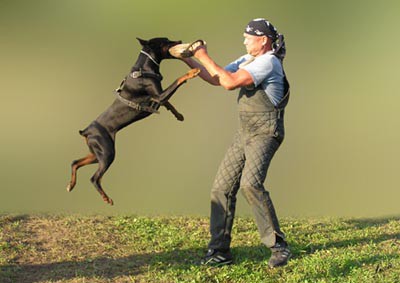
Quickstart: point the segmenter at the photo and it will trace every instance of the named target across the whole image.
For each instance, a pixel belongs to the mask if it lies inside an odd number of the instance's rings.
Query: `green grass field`
[[[235,223],[233,235],[232,251],[235,257],[235,264],[219,268],[211,268],[198,265],[199,260],[205,252],[208,239],[208,219],[204,217],[153,217],[131,216],[93,216],[1,215],[0,220],[1,229],[0,240],[0,283],[13,282],[148,282],[323,282],[391,282],[400,282],[400,218],[363,219],[313,218],[282,218],[281,223],[291,245],[294,257],[286,267],[272,270],[266,267],[270,252],[260,244],[256,227],[251,218],[238,217]]]

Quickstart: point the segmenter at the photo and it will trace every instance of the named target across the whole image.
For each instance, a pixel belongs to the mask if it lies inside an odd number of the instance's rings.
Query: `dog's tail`
[[[87,138],[90,136],[94,136],[99,135],[104,137],[108,137],[112,139],[110,135],[104,127],[96,121],[93,121],[92,123],[88,125],[85,129],[79,131],[79,134],[84,137]]]
[[[85,129],[81,130],[79,130],[79,134],[84,137],[87,138],[89,135],[94,134],[99,131],[97,130],[100,127],[98,126],[102,127],[96,121],[92,121]]]
[[[87,137],[89,134],[89,127],[91,126],[88,126],[88,127],[82,130],[79,130],[79,134],[84,137]]]

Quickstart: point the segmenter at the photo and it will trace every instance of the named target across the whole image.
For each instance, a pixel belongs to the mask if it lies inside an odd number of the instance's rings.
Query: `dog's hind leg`
[[[93,176],[92,175],[91,181],[96,188],[97,190],[100,194],[105,202],[110,203],[108,204],[113,205],[113,200],[107,196],[102,187],[101,182],[102,177],[109,167],[111,165],[112,161],[108,160],[105,162],[101,161],[100,163],[99,161],[99,167],[98,169]]]
[[[95,173],[91,178],[92,183],[100,194],[105,202],[110,203],[108,204],[113,205],[112,199],[107,196],[102,187],[101,182],[102,177],[114,160],[115,156],[114,141],[106,139],[101,142],[97,142],[93,144],[89,143],[98,161],[99,165],[98,169]]]
[[[73,161],[71,165],[71,169],[72,173],[71,175],[71,179],[67,187],[67,191],[72,191],[76,184],[76,181],[77,171],[80,167],[97,162],[96,156],[92,153],[91,153],[86,156],[86,157],[76,160]]]

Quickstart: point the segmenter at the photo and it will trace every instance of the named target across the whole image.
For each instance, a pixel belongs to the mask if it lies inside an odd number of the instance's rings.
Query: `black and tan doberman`
[[[112,199],[107,196],[102,187],[101,182],[102,177],[114,160],[115,156],[115,138],[118,131],[132,123],[147,117],[153,113],[158,113],[159,106],[163,106],[173,113],[178,120],[182,121],[183,117],[168,101],[178,88],[189,79],[196,77],[200,71],[199,69],[191,69],[187,73],[176,80],[167,88],[163,90],[161,84],[162,77],[159,70],[160,62],[164,59],[172,59],[169,49],[174,46],[183,42],[179,41],[171,41],[166,38],[155,38],[148,40],[144,40],[137,38],[142,46],[139,56],[134,66],[116,91],[117,96],[112,105],[99,116],[86,128],[78,132],[85,138],[90,151],[87,156],[73,161],[71,166],[72,176],[66,190],[70,191],[76,186],[77,170],[81,167],[89,164],[98,163],[98,168],[94,175],[91,177],[91,181],[101,195],[105,202],[113,205]]]

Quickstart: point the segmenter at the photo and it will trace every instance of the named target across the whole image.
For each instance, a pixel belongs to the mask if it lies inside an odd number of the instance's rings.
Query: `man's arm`
[[[200,72],[200,76],[207,81],[215,85],[213,82],[219,81],[217,85],[222,85],[225,89],[230,90],[236,89],[236,88],[249,85],[253,83],[253,79],[250,74],[246,71],[241,69],[233,73],[227,71],[215,63],[208,54],[205,46],[201,46],[195,50],[194,57],[198,59],[203,66],[203,70],[207,72],[207,77],[213,78],[211,82],[205,78],[203,78]],[[196,61],[192,60],[194,62],[201,66]],[[188,65],[192,67],[198,67],[194,66]]]
[[[201,70],[199,74],[200,77],[204,80],[211,84],[216,86],[220,85],[219,80],[217,76],[211,76],[210,74],[203,65],[202,65],[195,60],[191,58],[183,58],[180,60],[182,60],[191,68],[197,68]]]

